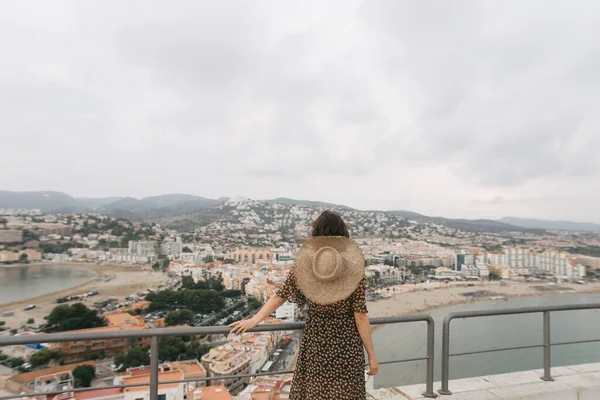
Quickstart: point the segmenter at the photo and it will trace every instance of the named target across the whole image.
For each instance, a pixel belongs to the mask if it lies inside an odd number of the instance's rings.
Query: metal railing
[[[550,312],[582,310],[600,309],[600,304],[583,304],[579,305],[563,305],[551,306],[529,307],[509,309],[457,312],[446,315],[443,322],[442,343],[442,384],[441,389],[437,392],[443,395],[451,395],[449,388],[450,356],[460,356],[521,349],[539,348],[544,347],[543,358],[544,374],[541,379],[548,381],[552,381],[550,360],[551,354],[551,347],[556,346],[583,343],[600,342],[600,339],[551,343],[550,336]],[[536,345],[509,347],[490,350],[483,350],[450,354],[450,323],[453,319],[462,318],[471,318],[523,314],[531,314],[533,313],[543,313],[543,343]]]
[[[150,383],[143,383],[85,388],[77,388],[40,393],[31,393],[0,397],[0,400],[59,394],[65,392],[75,392],[122,388],[150,386],[150,400],[158,400],[159,385],[166,384],[221,380],[292,373],[294,371],[280,371],[238,375],[218,376],[211,376],[203,378],[163,381],[159,381],[159,365],[158,350],[159,338],[169,336],[188,336],[218,334],[229,334],[230,328],[226,327],[196,327],[194,328],[176,328],[146,329],[123,331],[113,331],[98,333],[91,332],[77,333],[57,333],[38,335],[16,336],[0,336],[0,348],[4,346],[79,341],[88,341],[112,339],[122,339],[151,338],[150,357]],[[426,389],[423,395],[430,398],[436,397],[433,387],[434,361],[434,321],[430,315],[414,315],[410,316],[382,317],[369,319],[372,325],[394,324],[398,323],[427,322],[427,344],[425,357],[380,362],[381,365],[405,362],[426,361]],[[299,330],[304,329],[305,323],[282,323],[280,324],[262,324],[247,332],[265,332]]]

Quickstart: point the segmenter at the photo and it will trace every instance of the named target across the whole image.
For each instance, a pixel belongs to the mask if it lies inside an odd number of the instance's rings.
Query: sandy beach
[[[53,308],[57,306],[56,299],[60,297],[84,294],[94,290],[98,291],[99,295],[86,298],[80,302],[93,309],[93,303],[111,298],[116,298],[122,302],[126,296],[143,291],[149,288],[155,288],[167,281],[167,276],[160,272],[156,272],[148,269],[143,269],[138,266],[82,264],[65,264],[74,268],[87,268],[96,272],[97,277],[81,285],[31,298],[8,303],[0,304],[0,320],[7,322],[5,327],[16,328],[26,323],[29,318],[33,318],[36,324],[44,323],[44,317],[50,313]],[[13,311],[15,316],[7,317],[1,316],[4,311]],[[23,310],[30,304],[35,304],[37,308],[27,311]],[[106,282],[101,279],[114,275],[112,280]],[[63,304],[74,304],[74,302],[68,302]]]
[[[423,284],[419,286],[411,285],[401,285],[389,288],[390,298],[368,302],[369,316],[375,317],[418,314],[428,310],[481,300],[490,300],[489,296],[480,298],[464,297],[463,293],[486,290],[485,291],[494,292],[495,296],[507,297],[539,296],[551,294],[570,293],[600,293],[600,283],[577,284],[563,283],[556,285],[544,283],[531,283],[509,282],[502,286],[499,282],[487,282],[481,283],[477,282],[474,286],[447,286],[442,284],[440,288],[427,288]],[[548,290],[538,290],[534,286],[543,286]]]

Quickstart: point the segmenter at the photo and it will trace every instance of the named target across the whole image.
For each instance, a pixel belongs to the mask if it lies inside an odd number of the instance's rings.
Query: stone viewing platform
[[[548,382],[542,380],[543,370],[536,370],[452,380],[448,384],[453,395],[438,395],[437,399],[472,400],[526,399],[531,400],[600,400],[600,363],[595,363],[551,368],[554,381]],[[425,390],[425,384],[418,384],[370,391],[367,397],[368,400],[386,400],[390,399],[403,400],[425,400],[422,394]],[[440,388],[440,383],[436,382],[434,387],[436,391]]]

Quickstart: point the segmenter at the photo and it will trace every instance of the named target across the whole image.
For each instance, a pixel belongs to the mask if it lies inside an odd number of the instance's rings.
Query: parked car
[[[36,307],[36,305],[32,304],[29,305],[24,309],[25,311],[35,309]]]

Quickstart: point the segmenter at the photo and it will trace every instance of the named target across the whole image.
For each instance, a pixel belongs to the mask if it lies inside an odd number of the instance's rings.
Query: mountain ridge
[[[202,213],[201,220],[205,221],[217,218],[222,214],[212,209],[230,200],[226,197],[214,199],[188,194],[177,193],[146,197],[139,199],[133,197],[75,198],[65,193],[53,191],[23,192],[0,191],[0,208],[38,208],[45,212],[65,212],[88,211],[103,212],[115,216],[137,220],[157,220]],[[474,232],[499,232],[508,231],[539,232],[544,229],[536,226],[511,224],[505,219],[501,220],[477,219],[455,219],[440,217],[432,217],[406,210],[391,210],[387,211],[373,210],[357,210],[347,206],[318,201],[293,199],[284,197],[262,200],[266,204],[279,204],[318,208],[333,208],[341,210],[352,210],[379,213],[385,213],[422,223],[436,223],[450,228]],[[598,224],[584,224],[593,226]]]
[[[546,220],[530,218],[508,217],[504,217],[499,221],[512,225],[529,228],[552,230],[590,231],[600,231],[600,224],[585,222],[578,222],[559,220]]]

